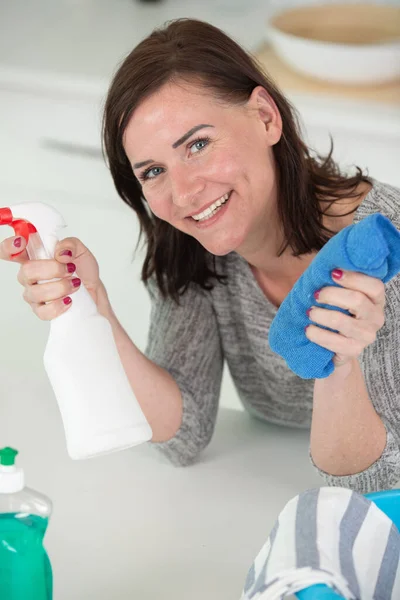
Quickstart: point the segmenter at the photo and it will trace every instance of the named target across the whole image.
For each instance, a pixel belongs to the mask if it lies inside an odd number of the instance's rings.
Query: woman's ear
[[[267,135],[269,144],[274,145],[279,142],[282,134],[282,119],[279,111],[273,99],[262,86],[257,86],[252,92],[248,101],[248,107],[257,111],[258,117],[263,124]]]

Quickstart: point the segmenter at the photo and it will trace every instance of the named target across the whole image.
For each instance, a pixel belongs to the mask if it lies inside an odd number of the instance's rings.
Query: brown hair
[[[176,229],[150,212],[142,192],[141,185],[135,177],[123,147],[123,134],[133,112],[143,100],[172,80],[199,82],[222,101],[237,104],[245,103],[256,86],[263,86],[275,102],[282,118],[283,128],[281,140],[273,147],[278,179],[278,209],[286,241],[279,255],[290,245],[295,256],[321,249],[334,232],[323,226],[320,203],[325,201],[329,205],[340,199],[357,197],[357,187],[361,181],[368,181],[359,168],[353,178],[342,175],[332,157],[332,147],[327,157],[323,158],[313,154],[301,139],[295,111],[287,100],[253,57],[219,29],[204,22],[188,19],[178,19],[154,31],[135,48],[122,63],[112,80],[105,106],[103,128],[104,147],[115,186],[119,195],[136,213],[140,221],[141,233],[146,237],[147,251],[142,270],[142,279],[145,283],[153,275],[163,295],[178,299],[192,281],[207,289],[212,288],[212,279],[221,279],[215,269],[215,258],[192,237]]]

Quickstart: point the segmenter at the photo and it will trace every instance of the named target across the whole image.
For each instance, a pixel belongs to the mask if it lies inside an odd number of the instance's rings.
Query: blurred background
[[[335,156],[346,170],[355,164],[367,169],[373,177],[400,187],[398,160],[400,145],[400,85],[398,76],[399,54],[399,21],[384,12],[389,7],[399,10],[399,1],[353,3],[366,15],[367,29],[364,37],[344,39],[345,49],[331,45],[327,28],[339,14],[339,29],[355,20],[360,25],[359,13],[348,16],[343,12],[351,3],[307,2],[315,7],[329,4],[334,13],[292,15],[288,21],[274,22],[274,16],[287,9],[303,7],[304,2],[268,0],[82,0],[0,0],[0,206],[27,201],[42,201],[54,204],[64,215],[69,226],[65,234],[79,236],[96,255],[116,313],[134,341],[143,349],[146,343],[149,315],[149,303],[146,290],[140,282],[141,252],[134,254],[138,231],[134,216],[117,196],[101,154],[100,133],[101,111],[110,77],[118,64],[134,46],[154,28],[173,18],[192,17],[206,20],[220,27],[257,56],[299,110],[306,139],[318,152],[327,152],[332,134],[335,146]],[[0,438],[27,401],[35,402],[42,413],[56,410],[42,366],[42,357],[49,326],[36,319],[21,298],[21,288],[16,281],[17,265],[1,263],[0,345],[0,396],[19,388],[14,414],[3,414],[0,402]],[[241,408],[227,373],[224,380],[221,402],[226,407]],[[379,5],[371,20],[378,25],[372,29],[368,5]],[[393,67],[384,80],[380,76],[388,65]],[[296,31],[296,25],[305,19],[307,27]],[[324,48],[307,44],[310,40],[322,44]],[[353,83],[361,73],[365,77],[363,82]],[[1,239],[11,234],[2,227]],[[289,46],[300,41],[303,47]],[[356,50],[366,54],[351,54]]]

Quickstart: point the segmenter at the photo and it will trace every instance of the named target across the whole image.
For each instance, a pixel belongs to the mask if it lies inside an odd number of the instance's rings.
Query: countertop
[[[173,467],[148,445],[85,461],[72,461],[66,453],[61,421],[55,400],[45,376],[38,370],[37,377],[10,379],[2,387],[0,430],[1,441],[20,450],[17,463],[25,469],[27,485],[48,495],[55,505],[45,540],[54,571],[54,600],[133,600],[239,600],[247,571],[264,543],[278,515],[288,500],[305,489],[323,484],[308,461],[308,431],[282,428],[257,421],[242,412],[226,409],[220,410],[214,438],[198,463],[186,468]]]

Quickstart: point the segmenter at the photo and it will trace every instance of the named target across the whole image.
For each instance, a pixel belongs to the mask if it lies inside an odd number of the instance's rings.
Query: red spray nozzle
[[[0,208],[0,225],[11,225],[13,218],[11,210],[8,208]]]
[[[7,225],[11,226],[14,230],[16,236],[24,237],[27,243],[29,242],[29,238],[30,234],[37,232],[36,228],[29,222],[25,220],[21,219],[14,219],[11,209],[6,207],[7,208],[0,208],[0,225]],[[13,257],[17,256],[22,253],[20,252],[12,255]]]

